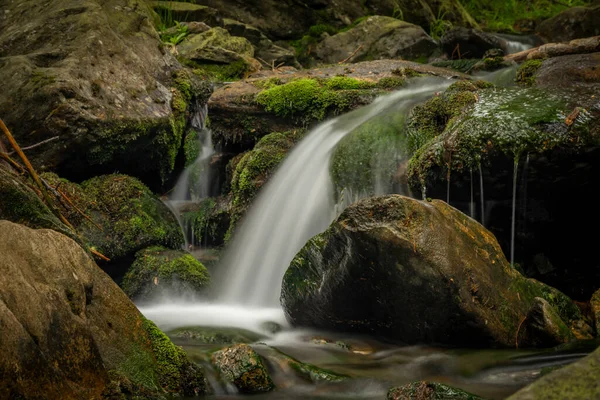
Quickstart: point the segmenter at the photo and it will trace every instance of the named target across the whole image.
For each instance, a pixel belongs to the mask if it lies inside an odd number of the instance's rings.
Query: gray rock
[[[583,38],[600,35],[600,24],[597,23],[600,19],[600,4],[587,7],[575,7],[569,8],[557,15],[540,23],[537,29],[537,34],[548,42],[560,42],[569,41],[574,39]]]

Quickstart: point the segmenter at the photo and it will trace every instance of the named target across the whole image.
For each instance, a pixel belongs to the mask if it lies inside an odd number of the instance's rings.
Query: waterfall
[[[336,216],[336,205],[333,199],[333,187],[329,172],[331,153],[341,139],[372,118],[391,110],[408,114],[412,106],[448,86],[450,82],[437,79],[425,85],[421,80],[419,87],[409,87],[379,98],[369,105],[321,124],[314,129],[292,151],[260,193],[234,236],[218,269],[216,288],[219,302],[257,307],[278,307],[282,278],[293,257],[310,238],[326,229]]]
[[[191,111],[191,127],[198,135],[197,139],[200,150],[198,155],[194,162],[185,168],[178,180],[169,198],[165,203],[171,210],[177,218],[184,234],[185,242],[185,248],[194,244],[194,238],[193,227],[189,227],[183,219],[181,214],[181,210],[185,205],[196,202],[210,195],[210,170],[209,166],[211,158],[215,151],[212,142],[212,135],[210,130],[205,127],[205,122],[207,114],[207,105],[194,102]],[[188,240],[187,232],[191,231],[191,241]]]

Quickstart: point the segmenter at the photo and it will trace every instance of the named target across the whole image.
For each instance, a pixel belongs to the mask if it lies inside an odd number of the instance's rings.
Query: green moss
[[[535,82],[535,76],[538,70],[541,67],[543,60],[534,59],[532,60],[527,60],[521,65],[517,71],[515,81],[524,84],[528,86],[532,86]]]
[[[194,245],[211,246],[218,246],[224,244],[224,237],[230,225],[230,219],[229,210],[222,205],[222,201],[218,204],[214,198],[204,198],[191,209],[183,214],[184,225],[193,231]]]
[[[233,173],[231,184],[232,202],[231,223],[227,237],[231,235],[235,226],[260,189],[270,177],[276,168],[281,162],[295,143],[303,136],[304,130],[295,130],[286,132],[275,132],[265,136],[258,142],[253,150],[245,154],[238,162]]]
[[[132,298],[146,297],[158,288],[175,288],[179,291],[186,289],[197,291],[201,291],[209,285],[210,279],[209,273],[204,266],[191,255],[182,251],[171,250],[158,246],[154,246],[136,253],[136,259],[123,278],[122,286],[125,293]]]
[[[185,136],[184,141],[184,147],[183,147],[185,162],[186,167],[190,166],[198,157],[200,154],[201,148],[201,144],[199,139],[198,134],[194,129],[188,129]]]
[[[404,78],[396,76],[391,76],[393,77],[386,77],[382,78],[377,82],[377,86],[380,88],[385,89],[393,89],[401,87],[405,85],[406,84],[406,80]]]
[[[251,65],[242,60],[241,60],[227,64],[194,64],[194,73],[201,78],[206,80],[222,82],[235,81],[244,78],[252,69]]]
[[[358,90],[347,90],[351,88],[359,88],[363,89],[373,84],[352,78],[336,77],[327,80],[307,78],[294,80],[283,85],[275,86],[260,92],[256,98],[257,103],[263,106],[265,110],[279,116],[286,117],[291,117],[306,123],[316,120],[322,120],[326,115],[338,113],[345,111],[352,107],[358,94]]]
[[[32,72],[28,83],[38,90],[43,88],[45,86],[55,83],[56,79],[55,77],[47,73],[40,70],[37,70]]]
[[[280,78],[276,77],[270,77],[270,78],[254,81],[251,83],[255,86],[260,89],[269,89],[273,87],[278,86],[283,84],[283,82]]]
[[[111,381],[122,381],[124,376],[130,385],[138,386],[143,390],[153,392],[159,391],[160,385],[158,379],[156,368],[156,363],[151,352],[145,350],[140,347],[134,346],[131,352],[125,357],[123,362],[119,364],[115,370],[117,376],[113,376]],[[134,394],[138,390],[133,390]]]
[[[346,190],[353,194],[366,194],[371,195],[375,193],[376,188],[384,191],[391,188],[393,178],[401,160],[405,155],[402,150],[407,139],[404,134],[406,125],[405,118],[402,114],[394,113],[382,116],[377,119],[363,124],[341,140],[334,152],[331,160],[330,171],[337,195]]]
[[[326,33],[330,35],[335,35],[333,34],[337,33],[337,29],[334,27],[330,25],[324,24],[319,24],[309,27],[308,34],[313,37],[318,38],[320,38],[323,33]]]
[[[171,337],[186,339],[190,339],[196,342],[200,342],[206,344],[217,344],[224,345],[246,343],[253,343],[263,338],[254,332],[253,332],[242,329],[234,328],[212,327],[181,327],[167,333]]]

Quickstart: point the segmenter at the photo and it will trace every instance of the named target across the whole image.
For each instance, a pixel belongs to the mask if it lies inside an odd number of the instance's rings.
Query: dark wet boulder
[[[176,346],[150,321],[145,319],[113,281],[96,265],[76,242],[57,232],[45,229],[35,230],[6,221],[0,221],[0,291],[2,295],[0,310],[0,352],[0,398],[35,398],[44,399],[67,398],[115,398],[141,396],[158,397],[168,394],[195,396],[206,393],[208,387],[200,368],[188,360],[182,349]]]
[[[316,60],[325,64],[334,64],[340,62],[354,62],[384,59],[403,59],[407,60],[426,59],[437,50],[437,43],[419,26],[389,17],[379,16],[369,17],[350,29],[326,38],[315,46],[314,55]]]
[[[181,296],[183,297],[187,295],[196,296],[203,293],[208,287],[210,283],[210,274],[204,265],[198,261],[190,254],[184,251],[168,249],[159,246],[155,246],[139,251],[136,255],[135,261],[127,271],[123,279],[121,286],[126,294],[134,301],[146,301],[161,295]]]
[[[188,203],[177,209],[183,223],[184,233],[189,239],[189,244],[193,246],[210,247],[217,247],[222,246],[225,242],[225,236],[230,226],[232,209],[230,196],[224,196],[216,198],[205,198],[198,202]]]
[[[595,399],[600,398],[600,382],[597,380],[600,373],[600,349],[598,349],[584,358],[572,364],[556,370],[549,374],[542,377],[519,391],[508,398],[508,400],[535,400],[542,399],[546,400],[583,399]]]
[[[80,181],[96,175],[118,171],[136,176],[156,189],[162,187],[172,178],[177,166],[176,159],[182,144],[182,138],[196,104],[205,103],[210,93],[210,87],[190,76],[185,79],[178,73],[182,67],[161,43],[154,26],[155,15],[146,3],[133,3],[126,0],[106,2],[90,0],[83,3],[64,0],[43,3],[28,0],[8,3],[2,8],[0,39],[0,77],[5,83],[0,99],[0,114],[22,147],[53,139],[30,150],[28,154],[36,168],[54,171],[70,179]]]
[[[441,37],[440,41],[440,45],[449,58],[453,59],[472,58],[482,59],[486,52],[493,49],[498,49],[507,50],[507,46],[506,41],[497,36],[475,29],[470,29],[459,27],[450,30]]]
[[[543,297],[556,306],[560,316],[568,323],[581,317],[578,308],[562,293],[537,281],[525,278],[509,265],[493,235],[477,222],[441,201],[424,202],[398,195],[368,198],[348,207],[327,231],[311,239],[292,261],[283,279],[281,301],[288,320],[293,325],[348,332],[367,333],[406,343],[436,343],[467,346],[491,346],[513,347],[519,324],[527,314],[536,297]]]
[[[419,381],[391,389],[387,393],[387,400],[432,400],[445,399],[468,400],[484,400],[480,397],[467,392],[444,384],[431,382]]]
[[[222,377],[226,380],[232,383],[243,393],[258,393],[272,391],[275,387],[261,358],[249,345],[243,344],[238,344],[218,351],[213,353],[211,357],[212,362],[219,371]]]
[[[526,317],[522,322],[517,337],[518,345],[522,347],[550,347],[565,343],[575,339],[574,335],[563,321],[554,308],[543,298],[536,297]]]
[[[536,29],[536,33],[548,42],[563,42],[575,39],[583,38],[600,35],[600,27],[597,22],[600,18],[600,5],[592,5],[588,7],[572,7],[565,10],[555,16],[540,23]]]

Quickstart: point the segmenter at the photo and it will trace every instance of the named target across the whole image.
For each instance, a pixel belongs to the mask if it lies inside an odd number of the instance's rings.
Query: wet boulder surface
[[[134,396],[157,397],[168,393],[192,396],[205,393],[208,387],[200,368],[191,363],[180,348],[175,346],[151,321],[146,320],[118,287],[91,259],[75,241],[57,232],[47,229],[36,230],[6,221],[0,221],[0,323],[3,327],[0,336],[0,349],[3,355],[0,361],[0,398],[74,399],[119,396]]]
[[[509,265],[493,235],[477,222],[441,201],[424,202],[398,195],[390,195],[363,200],[347,208],[328,230],[310,240],[296,256],[284,276],[281,299],[288,320],[294,325],[350,332],[368,333],[405,343],[435,343],[468,346],[514,346],[519,324],[526,316],[536,297],[548,298],[566,324],[580,317],[579,309],[561,292],[534,280],[525,278]]]

